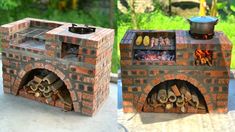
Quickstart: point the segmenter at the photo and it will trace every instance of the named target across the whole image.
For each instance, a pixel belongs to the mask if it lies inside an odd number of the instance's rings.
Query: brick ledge
[[[111,77],[110,82],[117,83],[118,77],[120,77],[120,73],[119,74],[111,73],[110,76]],[[232,70],[230,70],[230,77],[231,79],[235,79],[235,69]],[[0,53],[0,61],[2,59],[2,53]],[[120,71],[119,71],[120,72]]]

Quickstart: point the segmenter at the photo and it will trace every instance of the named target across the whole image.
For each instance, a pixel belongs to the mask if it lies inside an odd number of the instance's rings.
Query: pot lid
[[[208,16],[200,16],[196,17],[193,17],[189,19],[191,22],[205,23],[212,22],[216,22],[218,19],[214,17]]]

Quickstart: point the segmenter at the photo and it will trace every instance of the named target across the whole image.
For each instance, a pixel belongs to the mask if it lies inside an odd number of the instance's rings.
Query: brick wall
[[[111,29],[97,28],[97,32],[90,35],[79,35],[67,32],[67,28],[71,24],[27,18],[19,21],[4,25],[0,28],[3,51],[2,52],[4,92],[16,95],[18,95],[22,85],[25,75],[34,69],[46,69],[54,73],[62,80],[63,80],[68,89],[73,103],[74,111],[91,116],[95,114],[103,104],[104,100],[108,97],[109,91],[109,76],[111,68],[111,64],[112,48],[114,40],[114,31]],[[27,28],[31,25],[42,27],[48,26],[52,29],[45,34],[46,43],[45,41],[45,49],[36,49],[24,48],[19,44],[10,44],[16,37],[15,33]],[[61,58],[62,43],[71,43],[75,45],[79,45],[79,52],[78,61],[72,61]]]
[[[216,36],[210,40],[195,40],[191,39],[187,31],[176,31],[176,61],[169,61],[165,62],[155,61],[138,61],[132,59],[133,47],[133,43],[135,40],[137,33],[142,32],[157,32],[155,31],[146,31],[128,30],[120,43],[121,57],[121,73],[122,79],[123,101],[124,112],[142,111],[143,106],[147,96],[153,87],[164,81],[176,79],[183,80],[189,82],[197,88],[203,96],[207,106],[209,112],[226,112],[228,108],[228,91],[230,63],[231,59],[231,54],[232,44],[225,35],[221,32],[216,32]],[[206,65],[204,66],[196,66],[194,62],[194,54],[196,49],[205,49],[213,51],[213,59],[212,66],[210,67]]]

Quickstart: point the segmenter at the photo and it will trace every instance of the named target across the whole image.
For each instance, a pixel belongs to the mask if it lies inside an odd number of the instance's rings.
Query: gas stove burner
[[[69,27],[68,30],[73,33],[80,34],[87,34],[95,32],[96,28],[90,27],[88,25],[84,25],[84,27],[79,27],[75,24],[72,24],[72,27]]]
[[[212,39],[214,35],[214,33],[210,34],[202,34],[192,33],[189,31],[190,36],[195,39],[201,39],[205,40]]]

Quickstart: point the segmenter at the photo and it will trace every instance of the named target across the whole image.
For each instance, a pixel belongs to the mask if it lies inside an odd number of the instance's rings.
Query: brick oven
[[[114,30],[98,27],[79,25],[61,22],[43,20],[37,19],[28,18],[4,25],[0,28],[2,48],[3,78],[4,92],[7,93],[20,96],[53,106],[59,107],[67,111],[73,111],[81,113],[85,115],[91,116],[95,114],[103,104],[109,93],[109,87],[111,64],[112,49],[114,41]]]
[[[230,67],[232,44],[223,32],[215,32],[214,36],[202,36],[195,34],[194,39],[188,31],[180,30],[173,31],[139,30],[128,30],[120,43],[121,59],[121,73],[122,81],[123,103],[123,108],[124,112],[158,112],[181,113],[225,113],[228,109],[228,90]]]

